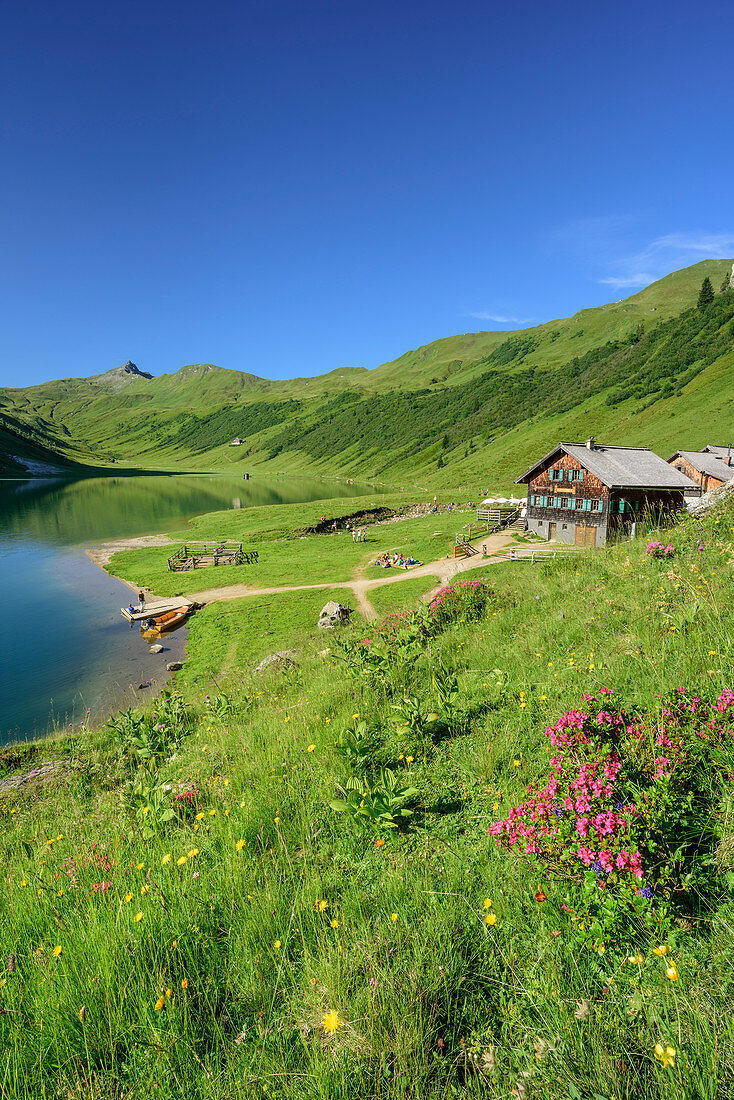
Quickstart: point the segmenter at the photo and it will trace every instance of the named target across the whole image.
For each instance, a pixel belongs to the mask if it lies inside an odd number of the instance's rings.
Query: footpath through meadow
[[[269,587],[256,587],[242,584],[209,589],[191,594],[188,598],[197,603],[209,603],[248,597],[309,590],[332,589],[337,585],[353,592],[361,613],[367,620],[379,617],[368,596],[370,590],[421,576],[436,578],[438,582],[431,590],[431,594],[459,574],[472,569],[492,564],[505,559],[496,556],[514,543],[512,535],[494,535],[483,539],[489,557],[485,558],[480,554],[470,558],[443,558],[408,570],[394,569],[395,575],[379,578],[367,578],[359,576],[350,580],[335,580],[323,583]]]

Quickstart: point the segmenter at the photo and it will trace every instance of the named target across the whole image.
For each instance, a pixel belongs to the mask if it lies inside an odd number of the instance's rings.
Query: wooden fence
[[[192,541],[184,544],[168,559],[168,567],[170,571],[179,572],[209,566],[251,564],[257,562],[259,558],[259,551],[243,552],[242,544],[230,541]]]

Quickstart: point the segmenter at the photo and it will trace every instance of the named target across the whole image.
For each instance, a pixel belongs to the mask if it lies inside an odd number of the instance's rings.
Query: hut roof
[[[692,480],[673,467],[649,449],[601,445],[595,443],[590,447],[585,444],[561,442],[551,451],[516,479],[516,483],[528,481],[556,456],[564,453],[569,455],[610,489],[625,488],[685,491],[693,487],[698,488]]]
[[[704,474],[715,477],[725,482],[734,476],[734,469],[728,465],[724,458],[716,453],[708,452],[676,451],[667,461],[672,462],[675,458],[680,457],[684,459],[692,465],[694,469]]]

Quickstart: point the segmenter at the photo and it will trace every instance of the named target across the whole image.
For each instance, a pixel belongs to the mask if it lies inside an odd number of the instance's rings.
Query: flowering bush
[[[550,775],[542,788],[528,787],[528,798],[488,829],[501,845],[539,861],[573,883],[582,884],[581,910],[593,919],[598,935],[607,934],[620,915],[619,900],[625,899],[640,907],[639,899],[654,899],[659,917],[674,892],[691,890],[709,865],[704,838],[711,837],[712,811],[718,792],[731,781],[730,771],[734,744],[734,692],[726,689],[712,705],[680,690],[654,714],[632,716],[611,702],[611,689],[602,689],[599,697],[584,695],[581,708],[570,710],[544,732],[553,747]]]
[[[675,547],[670,544],[666,545],[661,542],[652,541],[647,544],[646,553],[651,557],[658,559],[664,559],[672,556],[675,552]]]
[[[457,620],[476,621],[483,617],[488,603],[494,596],[494,590],[483,580],[461,580],[440,589],[429,605],[429,614],[433,623],[440,627]]]

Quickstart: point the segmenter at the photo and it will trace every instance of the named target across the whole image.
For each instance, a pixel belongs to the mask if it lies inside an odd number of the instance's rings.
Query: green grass
[[[183,671],[177,674],[178,684],[210,690],[226,680],[246,678],[255,666],[270,653],[286,648],[299,650],[320,643],[322,647],[329,647],[332,631],[320,631],[317,626],[320,610],[330,599],[354,608],[354,597],[349,589],[327,588],[313,591],[256,596],[210,604],[190,618],[187,645],[187,658]],[[357,611],[352,618],[358,623],[362,618]]]
[[[387,572],[373,564],[383,552],[400,550],[426,563],[446,556],[453,549],[455,532],[473,512],[445,513],[369,527],[366,542],[353,542],[350,534],[341,528],[336,535],[298,535],[300,530],[323,515],[342,515],[370,505],[358,498],[357,502],[320,501],[316,505],[286,506],[209,514],[199,518],[168,547],[150,547],[119,552],[113,556],[108,567],[110,572],[163,597],[191,594],[234,585],[246,585],[253,588],[275,587],[297,583],[302,585],[346,582],[359,576],[382,578]],[[178,545],[187,539],[203,539],[215,537],[242,540],[244,549],[259,551],[259,562],[249,565],[208,567],[181,573],[168,571],[167,558]],[[270,522],[267,528],[256,531],[254,525],[261,516]]]
[[[372,681],[350,671],[313,631],[313,614],[333,591],[212,607],[192,619],[192,647],[184,686],[192,714],[165,727],[176,733],[155,764],[141,770],[108,730],[77,730],[62,779],[0,793],[0,1004],[1,1094],[8,1097],[141,1098],[326,1100],[435,1098],[533,1096],[614,1100],[729,1099],[734,1095],[733,939],[731,794],[711,821],[714,856],[705,892],[680,896],[673,924],[645,928],[633,922],[602,951],[563,907],[570,889],[564,877],[498,849],[486,833],[489,822],[508,813],[549,770],[543,730],[588,693],[610,686],[627,706],[655,712],[661,693],[683,686],[713,700],[734,678],[731,584],[733,505],[713,518],[664,533],[678,551],[668,563],[648,559],[644,540],[535,566],[506,564],[486,569],[498,597],[482,622],[452,622],[430,645],[409,656],[395,649],[386,674]],[[378,845],[329,806],[351,771],[336,742],[342,729],[368,722],[375,763],[389,764],[418,790],[413,826]],[[424,713],[439,705],[432,675],[441,663],[457,674],[462,722],[439,738],[412,731],[399,711],[405,693],[420,700]],[[264,678],[250,678],[251,663],[293,638],[299,646],[299,668]],[[164,821],[160,811],[192,787],[196,805]],[[667,943],[681,977],[672,983],[653,947]],[[656,1043],[676,1048],[675,1063],[666,1068],[653,1056]],[[398,606],[410,579],[382,592]],[[156,790],[134,796],[131,785],[142,778]],[[341,1021],[333,1035],[323,1028],[334,1010]],[[731,741],[720,747],[734,772]]]
[[[400,612],[415,608],[429,591],[436,586],[438,578],[429,576],[422,576],[372,588],[368,592],[368,598],[379,614],[383,616],[394,611]]]

